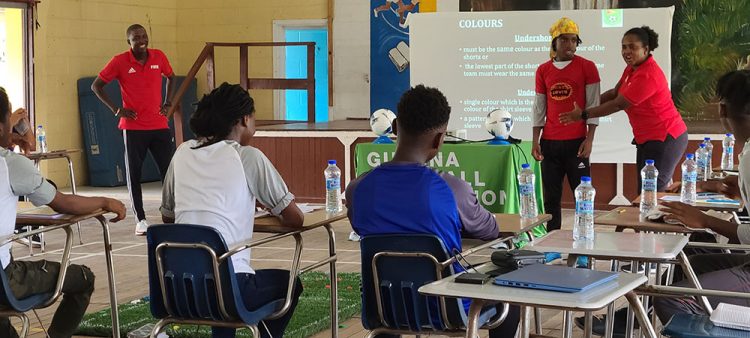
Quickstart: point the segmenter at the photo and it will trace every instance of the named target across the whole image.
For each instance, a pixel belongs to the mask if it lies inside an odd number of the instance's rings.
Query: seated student
[[[7,93],[0,86],[0,238],[11,236],[14,230],[18,196],[27,196],[34,205],[48,205],[57,212],[69,214],[85,214],[101,209],[118,214],[112,221],[116,222],[125,218],[125,207],[123,203],[115,199],[100,197],[86,197],[60,193],[41,176],[30,160],[7,149],[11,142],[10,105]],[[71,337],[84,315],[94,289],[94,275],[88,267],[80,265],[70,265],[67,269],[62,289],[62,299],[48,329],[49,336],[53,338],[62,337]],[[10,253],[11,243],[0,246],[0,262],[8,279],[13,294],[18,298],[25,298],[34,294],[50,292],[55,288],[61,263],[43,260],[37,261],[14,261]],[[0,317],[0,337],[18,337],[17,333],[7,317]]]
[[[405,92],[399,102],[396,122],[398,139],[396,151],[392,161],[383,164],[360,176],[349,184],[346,190],[346,199],[349,219],[355,232],[363,237],[370,235],[394,233],[434,234],[440,238],[449,252],[461,251],[461,235],[484,240],[496,239],[500,233],[493,215],[481,206],[469,184],[449,174],[438,172],[425,164],[436,155],[443,143],[451,109],[444,95],[437,89],[419,85]],[[513,337],[517,329],[520,313],[517,307],[512,306],[505,321],[497,328],[490,331],[490,337]],[[464,271],[460,264],[454,264],[454,269]],[[464,305],[468,309],[469,302],[465,301]]]
[[[739,192],[746,206],[750,201],[750,141],[750,80],[750,70],[731,71],[720,78],[717,84],[717,95],[721,99],[720,112],[722,123],[729,131],[734,133],[738,142],[744,144],[742,152],[739,156]],[[750,293],[750,254],[707,254],[691,256],[690,261],[704,289],[710,289]],[[677,202],[664,202],[665,210],[670,213],[667,217],[681,222],[688,226],[696,228],[709,228],[726,237],[733,243],[750,244],[750,225],[732,223],[708,216],[691,206]],[[703,308],[692,298],[654,298],[654,310],[664,324],[676,313],[706,314]],[[720,302],[745,306],[750,306],[750,301],[732,298],[716,297],[707,297],[713,308]],[[684,280],[674,284],[678,286],[693,287],[690,281]],[[736,195],[736,192],[729,183],[728,195]]]
[[[259,150],[250,146],[250,141],[255,131],[254,101],[243,87],[224,83],[201,99],[190,120],[190,127],[199,139],[186,141],[177,150],[168,169],[164,185],[161,210],[163,221],[169,223],[199,224],[214,227],[220,232],[229,248],[248,242],[252,239],[256,199],[268,208],[284,225],[298,227],[303,224],[303,214],[294,202],[294,196],[288,190],[283,180],[267,157]],[[275,299],[284,298],[288,289],[289,271],[276,269],[254,270],[250,265],[251,249],[247,249],[232,256],[232,261],[247,309],[255,309]],[[293,301],[290,310],[283,316],[274,320],[263,321],[260,329],[262,337],[281,337],[293,313],[302,290],[302,283],[297,279]],[[213,337],[234,337],[235,329],[213,327]]]

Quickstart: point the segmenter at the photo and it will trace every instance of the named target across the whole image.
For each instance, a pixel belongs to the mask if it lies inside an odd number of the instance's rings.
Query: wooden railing
[[[190,69],[181,85],[172,100],[174,102],[180,102],[190,84],[204,63],[206,64],[207,82],[208,92],[216,87],[214,53],[215,47],[239,47],[240,65],[240,84],[245,90],[254,89],[290,89],[307,90],[307,103],[308,109],[307,120],[310,124],[315,122],[315,54],[315,42],[271,42],[249,43],[225,43],[207,42],[203,49]],[[249,47],[285,47],[288,46],[307,46],[307,77],[302,79],[266,78],[249,78],[248,59],[248,53]],[[173,104],[166,115],[174,118],[175,136],[175,141],[178,146],[183,142],[182,123],[182,112],[177,108],[178,104]]]

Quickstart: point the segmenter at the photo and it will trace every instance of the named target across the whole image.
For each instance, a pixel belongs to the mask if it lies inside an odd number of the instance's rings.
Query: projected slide
[[[439,88],[447,96],[452,108],[449,130],[466,129],[471,140],[487,139],[491,136],[484,130],[484,121],[487,114],[497,108],[505,109],[513,115],[514,125],[512,136],[530,141],[532,133],[532,107],[535,95],[535,71],[539,64],[548,61],[551,41],[548,29],[560,17],[566,16],[578,23],[582,42],[576,54],[594,62],[600,74],[602,92],[614,87],[626,66],[621,56],[621,39],[625,31],[633,27],[648,25],[660,35],[659,47],[654,53],[657,62],[670,79],[670,40],[673,8],[546,11],[423,13],[412,17],[410,39],[411,85],[422,84]],[[631,162],[635,161],[635,147],[630,144],[632,132],[625,112],[620,112],[600,119],[591,160],[601,163]]]

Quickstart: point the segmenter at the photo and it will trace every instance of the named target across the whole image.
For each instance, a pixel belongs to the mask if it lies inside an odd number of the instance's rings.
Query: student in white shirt
[[[750,70],[731,71],[721,77],[717,84],[717,94],[720,100],[720,117],[722,123],[728,131],[734,133],[739,144],[744,144],[742,152],[739,156],[739,185],[730,184],[725,186],[728,195],[740,195],[747,207],[750,201],[750,109]],[[708,254],[691,256],[690,261],[704,289],[710,289],[750,293],[750,254],[740,253],[732,254]],[[726,237],[733,243],[750,244],[750,225],[730,222],[706,215],[694,207],[678,202],[662,202],[670,214],[667,218],[677,220],[692,228],[709,228]],[[673,314],[680,313],[706,314],[703,308],[692,298],[655,298],[654,303],[655,311],[664,324]],[[709,301],[714,308],[721,302],[746,306],[750,306],[750,301],[732,298],[708,297]],[[692,283],[685,280],[674,285],[692,287]]]
[[[125,218],[125,207],[123,203],[115,199],[100,197],[87,197],[65,194],[58,191],[37,171],[31,160],[7,149],[11,143],[12,135],[10,119],[11,109],[7,94],[0,86],[0,238],[12,236],[14,231],[18,197],[25,196],[36,206],[47,205],[57,212],[78,215],[86,214],[102,209],[118,214],[111,221],[116,222]],[[67,269],[62,288],[62,298],[47,331],[51,338],[71,337],[84,315],[94,289],[94,275],[87,266],[71,264]],[[0,247],[0,261],[14,296],[18,298],[25,298],[35,294],[51,292],[55,289],[61,263],[47,260],[29,261],[14,261],[10,253],[11,242]],[[0,337],[18,338],[17,333],[7,317],[0,317]]]
[[[283,225],[299,227],[303,224],[303,214],[294,202],[294,196],[288,190],[283,180],[267,157],[259,150],[249,145],[255,130],[254,101],[241,86],[224,83],[201,99],[189,125],[199,139],[186,141],[177,150],[166,174],[161,211],[164,222],[169,223],[201,224],[216,228],[221,233],[229,249],[252,240],[256,200],[268,208],[272,214],[279,218]],[[251,249],[247,249],[232,256],[232,262],[240,284],[240,289],[248,309],[255,309],[275,299],[284,299],[288,289],[289,271],[276,269],[254,270],[250,264]],[[279,319],[263,321],[260,328],[262,337],[281,337],[292,315],[302,290],[302,285],[297,278],[292,305],[288,312]],[[213,338],[234,337],[235,329],[213,327]]]

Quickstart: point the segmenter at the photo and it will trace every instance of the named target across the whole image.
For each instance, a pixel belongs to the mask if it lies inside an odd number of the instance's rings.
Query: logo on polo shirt
[[[157,70],[159,69],[159,65],[150,65],[150,69],[157,69]]]
[[[132,66],[128,71],[129,74],[135,73],[136,71]]]
[[[565,82],[559,82],[552,85],[550,88],[549,94],[552,99],[559,101],[565,100],[571,97],[572,93],[573,93],[573,89],[571,85]]]

